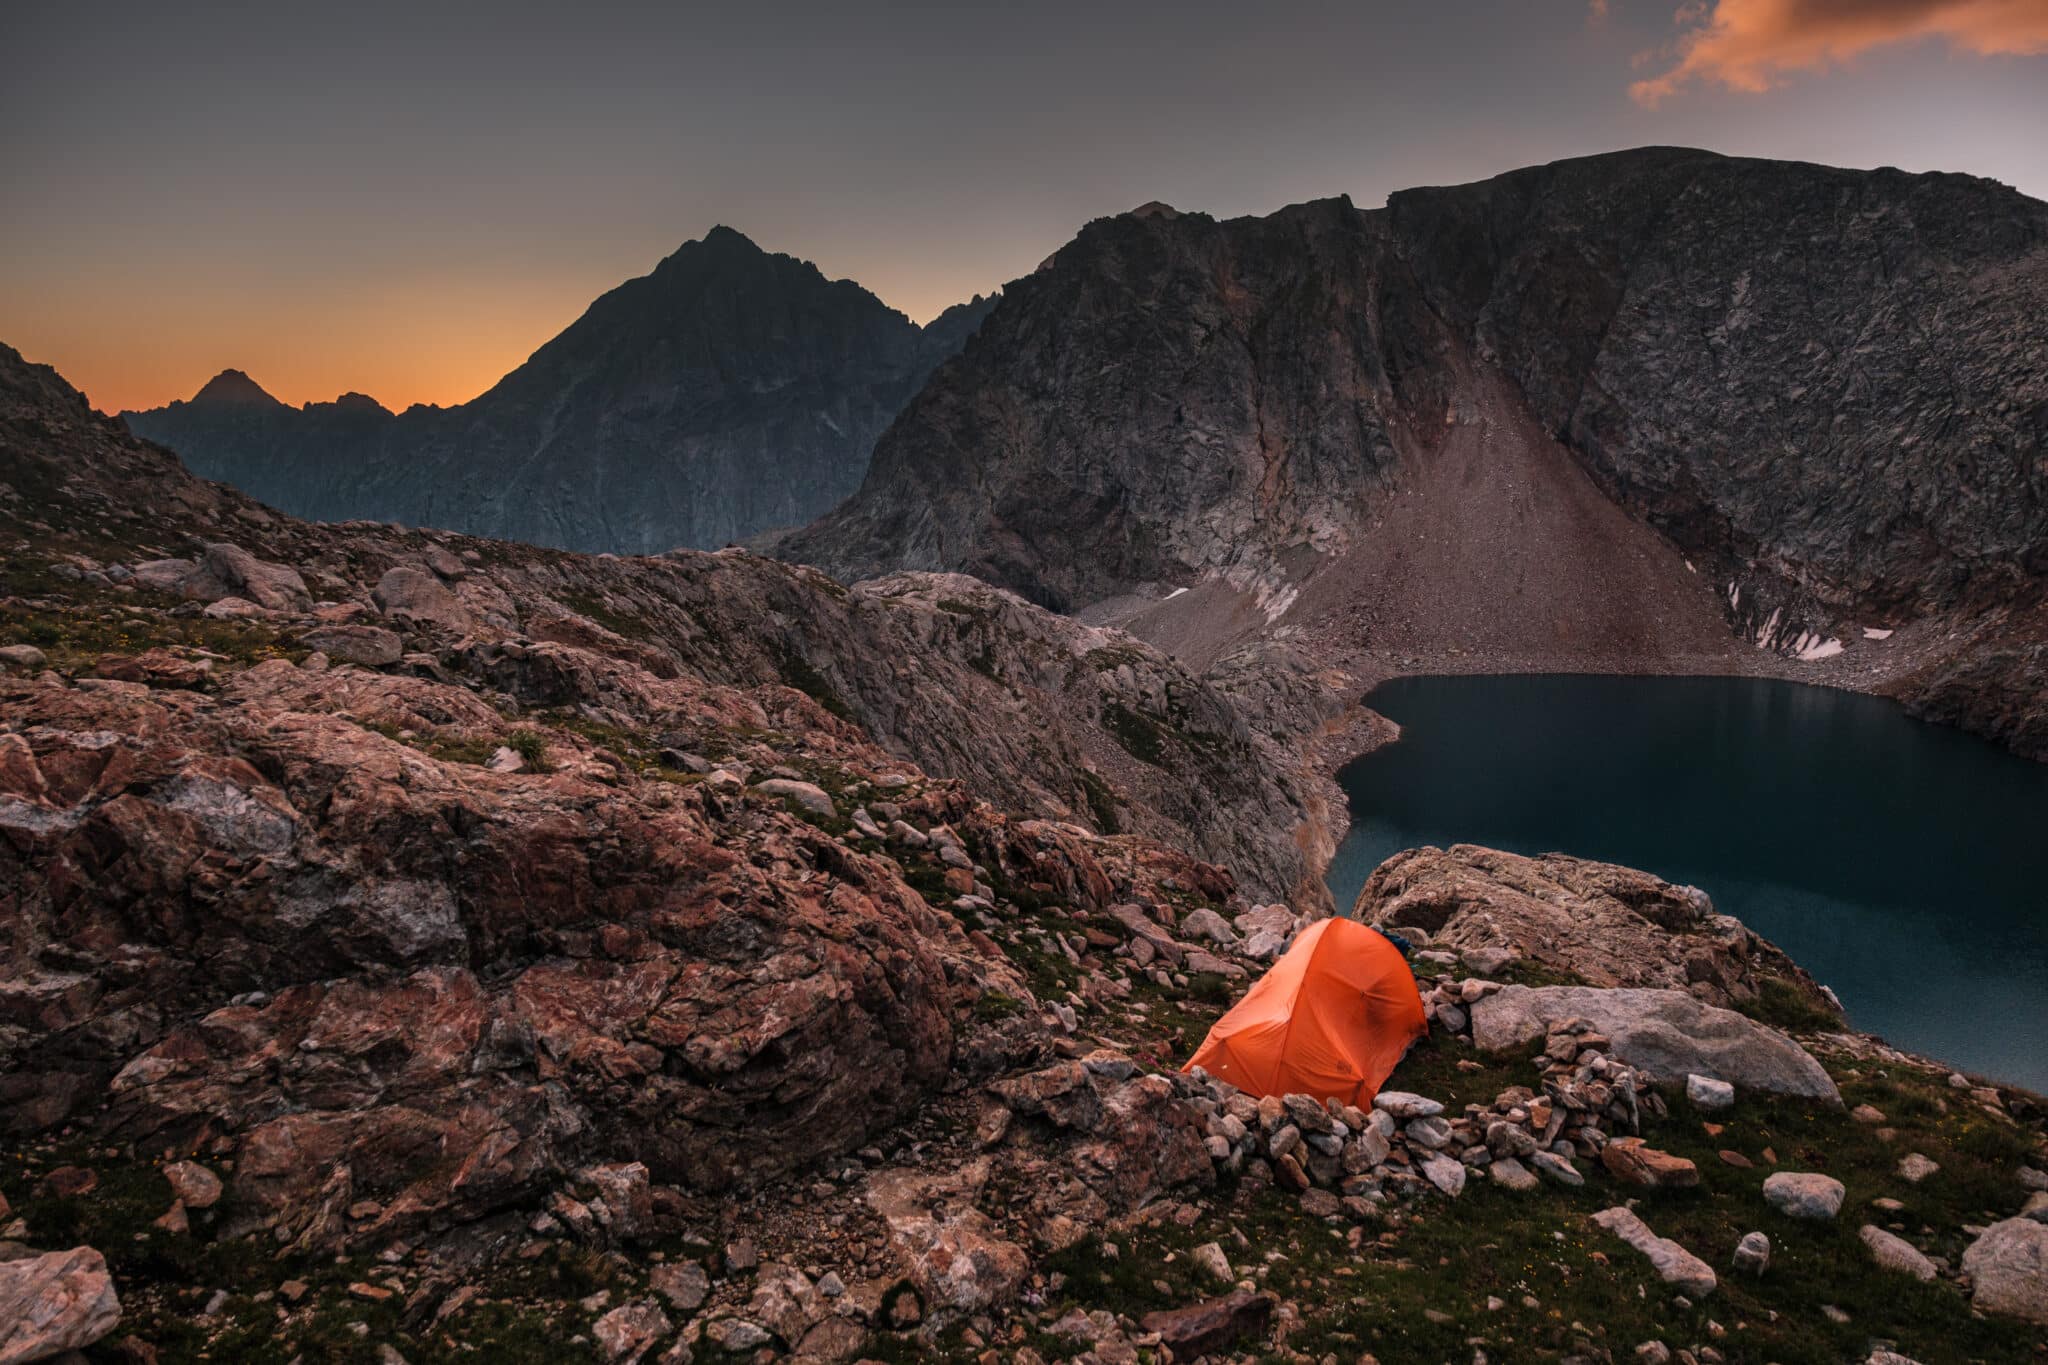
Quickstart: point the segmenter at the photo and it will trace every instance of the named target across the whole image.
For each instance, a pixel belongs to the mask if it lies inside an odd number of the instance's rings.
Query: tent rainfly
[[[1253,1096],[1299,1094],[1367,1107],[1412,1042],[1426,1034],[1427,1025],[1416,981],[1398,948],[1379,932],[1355,920],[1329,918],[1308,927],[1235,1006],[1217,1021],[1189,1063]]]

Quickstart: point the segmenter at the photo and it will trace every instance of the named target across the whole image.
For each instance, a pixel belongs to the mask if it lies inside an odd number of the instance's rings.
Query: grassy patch
[[[1836,1031],[1843,1027],[1842,1019],[1793,982],[1774,976],[1760,976],[1759,993],[1754,999],[1737,1003],[1738,1011],[1760,1022],[1790,1032]]]
[[[1101,720],[1102,726],[1126,752],[1136,759],[1153,766],[1161,766],[1168,747],[1168,734],[1158,722],[1116,701],[1104,707]]]
[[[851,722],[856,719],[852,709],[830,684],[829,680],[799,653],[791,649],[781,649],[777,655],[778,672],[784,684],[806,694],[832,715]]]

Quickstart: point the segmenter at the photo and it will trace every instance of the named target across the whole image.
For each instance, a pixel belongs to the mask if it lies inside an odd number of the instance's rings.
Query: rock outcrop
[[[1462,844],[1447,850],[1426,847],[1395,854],[1375,869],[1352,907],[1353,917],[1380,927],[1421,929],[1432,946],[1480,962],[1532,961],[1597,987],[1657,987],[1688,990],[1711,1004],[1728,1005],[1757,999],[1764,978],[1784,982],[1819,1010],[1833,1010],[1826,997],[1788,957],[1732,917],[1717,914],[1704,891],[1675,885],[1634,869],[1556,854],[1528,857]]]
[[[176,450],[191,467],[297,515],[332,520],[366,517],[583,550],[640,553],[719,545],[810,520],[857,487],[875,439],[936,364],[962,347],[994,301],[976,298],[920,328],[851,281],[829,281],[807,262],[767,252],[722,226],[597,300],[583,316],[482,396],[451,408],[415,407],[396,415],[360,393],[295,409],[277,401],[237,370],[216,377],[187,402],[122,415],[134,431]]]

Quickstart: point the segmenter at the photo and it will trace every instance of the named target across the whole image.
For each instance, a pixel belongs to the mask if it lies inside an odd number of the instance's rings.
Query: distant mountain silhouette
[[[717,545],[810,520],[858,488],[875,440],[937,364],[960,348],[995,302],[977,297],[920,328],[852,281],[829,281],[810,263],[765,251],[736,230],[720,226],[594,302],[583,316],[473,402],[447,408],[416,406],[398,415],[361,393],[293,409],[237,369],[221,372],[188,401],[121,416],[136,433],[174,449],[192,468],[300,516],[329,520],[363,518],[429,525],[565,548],[639,553]]]

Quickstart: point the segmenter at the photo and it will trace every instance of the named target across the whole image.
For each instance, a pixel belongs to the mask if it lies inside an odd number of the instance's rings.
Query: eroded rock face
[[[1544,1038],[1555,1024],[1584,1018],[1611,1040],[1613,1055],[1671,1084],[1694,1072],[1731,1082],[1739,1088],[1820,1100],[1840,1106],[1840,1093],[1827,1072],[1803,1048],[1782,1034],[1734,1012],[1707,1005],[1682,991],[1664,990],[1509,986],[1478,1001],[1472,1008],[1473,1041],[1483,1050],[1499,1051]]]
[[[728,809],[705,792],[622,792],[607,770],[560,771],[541,782],[433,760],[321,707],[342,699],[281,661],[250,670],[222,700],[131,685],[88,690],[10,681],[0,703],[22,728],[5,779],[8,883],[29,890],[16,903],[16,944],[62,938],[62,956],[13,954],[0,981],[9,1033],[8,1122],[16,1132],[48,1126],[85,1100],[111,1093],[105,1128],[146,1148],[184,1150],[225,1135],[242,1146],[232,1188],[237,1214],[322,1246],[342,1237],[341,1209],[374,1195],[387,1233],[439,1212],[477,1213],[529,1191],[591,1145],[677,1182],[716,1186],[767,1173],[861,1138],[951,1071],[957,1006],[990,986],[1028,1001],[1022,981],[900,882],[891,865],[849,854],[811,827],[771,809]],[[470,694],[417,680],[404,686],[409,710],[463,716]]]

